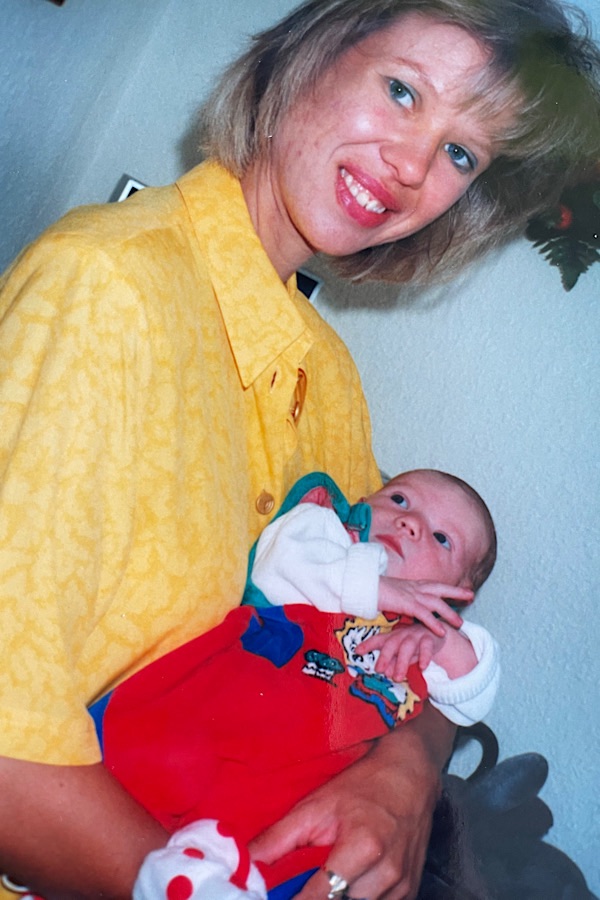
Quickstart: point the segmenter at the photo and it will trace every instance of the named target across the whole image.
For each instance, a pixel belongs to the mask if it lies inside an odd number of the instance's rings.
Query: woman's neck
[[[257,162],[251,166],[241,179],[241,186],[253,225],[269,258],[284,284],[296,270],[313,255],[313,251],[296,229],[287,212],[283,199],[279,196],[270,174],[268,163]]]

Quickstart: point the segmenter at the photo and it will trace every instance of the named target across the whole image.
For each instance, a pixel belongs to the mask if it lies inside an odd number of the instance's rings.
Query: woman
[[[24,252],[2,281],[2,557],[3,725],[0,747],[0,868],[49,897],[127,897],[143,857],[168,837],[105,773],[85,706],[130,673],[218,622],[241,596],[248,548],[294,481],[310,469],[327,470],[351,500],[378,487],[378,474],[370,449],[369,422],[357,374],[344,346],[296,292],[293,271],[316,250],[341,258],[346,275],[407,281],[450,272],[521,228],[597,150],[598,53],[588,39],[573,37],[561,12],[551,3],[450,0],[314,0],[263,35],[221,81],[207,110],[205,144],[211,160],[166,189],[146,190],[124,205],[73,212]],[[353,897],[413,898],[417,887],[442,765],[452,737],[431,709],[410,727],[383,739],[367,758],[313,795],[254,844],[255,856],[269,860],[306,843],[334,844],[326,872],[319,872],[298,897],[321,899],[346,880]]]

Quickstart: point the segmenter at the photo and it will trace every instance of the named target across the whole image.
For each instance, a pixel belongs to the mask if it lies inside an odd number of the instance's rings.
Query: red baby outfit
[[[184,900],[199,897],[221,900],[266,897],[266,890],[256,866],[250,865],[246,844],[291,809],[300,799],[363,756],[373,741],[401,722],[418,714],[428,691],[418,666],[411,666],[406,684],[396,684],[374,670],[375,655],[360,656],[356,650],[361,641],[381,630],[390,630],[392,622],[382,615],[373,622],[343,613],[324,613],[309,605],[261,606],[260,591],[247,592],[254,605],[232,610],[221,625],[152,663],[116,688],[109,699],[102,722],[103,762],[127,790],[174,835],[165,849],[149,854],[134,889],[134,900]],[[269,889],[326,860],[329,848],[303,848],[271,866],[259,866]],[[350,512],[360,528],[361,511],[336,496],[336,510],[345,522]]]
[[[365,754],[371,741],[400,721],[418,714],[427,691],[419,668],[412,666],[407,687],[394,686],[386,677],[363,669],[352,649],[377,626],[340,614],[326,614],[308,606],[258,609],[244,606],[232,611],[220,626],[179,648],[133,676],[114,691],[103,718],[104,763],[134,797],[171,832],[199,818],[217,819],[227,824],[239,840],[246,842],[281,817],[301,798]]]

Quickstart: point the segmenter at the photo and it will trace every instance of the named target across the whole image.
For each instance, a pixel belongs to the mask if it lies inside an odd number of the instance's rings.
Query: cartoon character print
[[[414,711],[415,705],[422,698],[412,690],[407,681],[400,683],[395,682],[375,670],[376,663],[379,656],[378,650],[363,654],[359,653],[359,645],[368,638],[382,632],[389,632],[399,620],[390,621],[381,613],[375,620],[366,620],[359,617],[348,618],[341,629],[336,630],[335,634],[343,649],[349,673],[354,679],[349,688],[351,694],[375,706],[386,724],[390,728]]]
[[[309,650],[304,655],[306,663],[302,669],[303,673],[322,680],[331,683],[335,674],[340,673],[344,671],[344,667],[340,661],[326,654],[316,650]]]

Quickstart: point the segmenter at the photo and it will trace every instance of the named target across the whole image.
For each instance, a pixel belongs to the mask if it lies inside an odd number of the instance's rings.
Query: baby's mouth
[[[377,535],[375,538],[377,542],[381,544],[388,549],[401,558],[404,558],[400,541],[395,537],[387,535]]]

